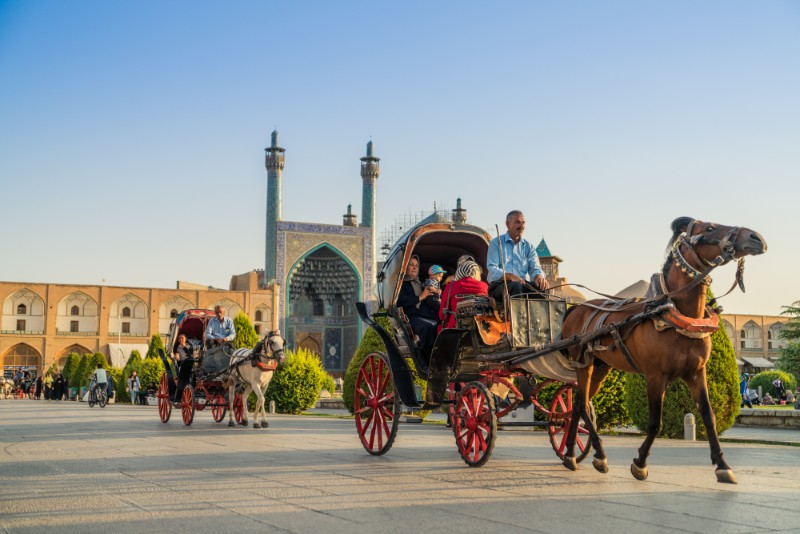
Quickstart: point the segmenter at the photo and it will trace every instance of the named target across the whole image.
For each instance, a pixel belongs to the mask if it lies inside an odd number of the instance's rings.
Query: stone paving
[[[642,483],[633,479],[628,468],[642,439],[637,436],[605,436],[611,471],[603,476],[585,462],[577,473],[561,467],[544,432],[513,430],[500,432],[490,463],[479,469],[468,468],[458,456],[451,431],[442,425],[402,424],[394,447],[384,456],[372,457],[361,448],[351,420],[330,417],[272,416],[270,429],[232,428],[213,422],[210,412],[198,412],[192,427],[185,427],[175,412],[170,423],[161,424],[153,407],[114,405],[89,409],[86,404],[3,400],[0,409],[0,532],[210,532],[383,533],[406,532],[611,532],[797,532],[800,527],[800,447],[750,443],[724,443],[724,451],[740,482],[735,486],[716,483],[706,443],[657,439],[650,460],[650,478]]]

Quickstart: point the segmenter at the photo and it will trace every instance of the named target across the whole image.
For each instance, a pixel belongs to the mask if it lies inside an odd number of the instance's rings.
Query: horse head
[[[702,221],[687,217],[681,217],[674,220],[672,224],[673,235],[670,244],[674,250],[682,244],[687,245],[693,254],[703,265],[696,266],[700,268],[712,265],[721,265],[748,255],[758,255],[767,251],[767,244],[763,237],[757,232],[745,227],[727,226],[715,223]]]
[[[281,335],[279,330],[275,330],[267,333],[262,342],[268,357],[277,358],[280,363],[284,362],[285,356],[284,352],[286,341]]]

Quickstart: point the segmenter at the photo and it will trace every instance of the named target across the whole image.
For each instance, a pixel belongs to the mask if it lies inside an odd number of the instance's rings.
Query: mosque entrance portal
[[[322,245],[303,256],[290,271],[287,282],[287,339],[290,349],[305,348],[321,357],[325,370],[335,375],[343,373],[357,347],[360,324],[355,307],[360,295],[360,283],[358,274],[348,260],[335,249],[327,245]]]

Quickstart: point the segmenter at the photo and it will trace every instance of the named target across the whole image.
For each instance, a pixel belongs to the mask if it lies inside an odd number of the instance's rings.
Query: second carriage
[[[402,405],[412,410],[447,409],[459,453],[468,466],[479,467],[489,459],[497,436],[498,421],[518,407],[532,404],[544,419],[521,424],[546,427],[555,454],[564,459],[567,433],[573,414],[576,375],[571,363],[557,350],[551,348],[559,338],[567,304],[565,300],[551,295],[523,295],[510,298],[499,305],[484,296],[469,296],[460,301],[456,311],[457,327],[445,329],[438,334],[428,359],[401,308],[396,305],[408,263],[415,255],[419,260],[421,272],[426,272],[431,264],[440,264],[453,273],[459,256],[470,255],[481,265],[486,265],[490,237],[483,229],[469,225],[424,221],[407,231],[392,248],[377,279],[378,312],[369,314],[365,303],[358,303],[357,308],[362,320],[378,334],[386,351],[369,354],[361,364],[356,378],[354,399],[356,428],[362,444],[371,455],[382,455],[390,449],[397,434]],[[576,444],[578,462],[586,457],[591,449],[586,429],[580,424]],[[414,383],[416,376],[428,381],[424,396]],[[501,402],[493,393],[499,388],[509,393]]]
[[[227,343],[207,349],[205,334],[208,321],[214,316],[214,310],[198,309],[189,309],[180,313],[170,326],[167,346],[171,353],[180,335],[185,335],[193,353],[191,360],[179,364],[170,356],[160,353],[165,370],[161,377],[157,393],[159,417],[164,424],[169,421],[173,407],[180,409],[183,422],[187,426],[192,424],[196,412],[210,407],[214,421],[219,422],[224,420],[229,406],[226,387],[222,383],[221,374],[228,367],[233,350],[232,346]],[[235,420],[241,424],[245,421],[245,406],[242,395],[237,392],[234,398],[233,409]],[[176,391],[179,384],[185,384],[180,391]]]

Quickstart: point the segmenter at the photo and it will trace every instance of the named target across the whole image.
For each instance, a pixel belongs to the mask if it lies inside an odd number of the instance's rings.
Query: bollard
[[[276,405],[274,400],[270,400],[269,403],[269,413],[271,414],[275,414],[276,412]]]
[[[695,434],[696,428],[694,415],[691,413],[687,413],[684,418],[684,439],[686,440],[695,441]]]

